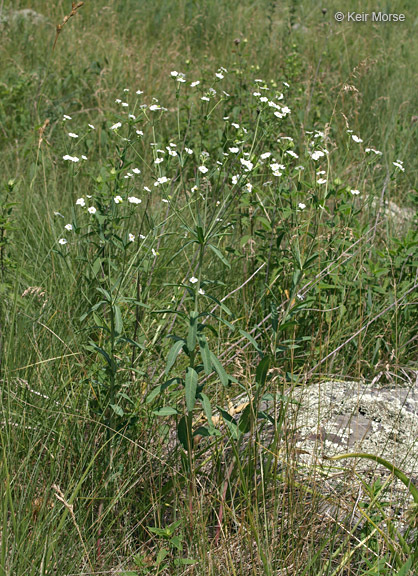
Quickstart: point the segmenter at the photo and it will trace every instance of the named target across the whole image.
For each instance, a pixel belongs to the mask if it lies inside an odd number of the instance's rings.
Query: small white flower
[[[296,166],[295,169],[297,171],[303,171],[305,169],[304,166],[300,165],[298,166]]]
[[[60,245],[64,245],[67,244],[67,240],[64,238],[60,238],[58,242],[59,242]]]
[[[87,125],[93,130],[95,130],[95,129],[94,125],[90,124]]]
[[[281,110],[282,114],[286,115],[291,113],[290,107],[289,109],[287,106],[285,106],[281,108]]]
[[[151,192],[150,188],[146,186],[144,186],[144,190],[148,192]]]
[[[180,74],[176,71],[171,71],[171,75],[174,79],[175,78]]]
[[[237,175],[233,175],[232,178],[232,184],[235,185],[238,183],[239,176]]]
[[[160,184],[164,184],[170,181],[169,180],[166,176],[164,176],[159,178],[158,178],[156,182],[155,181],[154,186],[159,186]]]
[[[135,115],[131,114],[128,115],[128,116],[130,119],[135,120],[136,119]]]
[[[268,98],[263,96],[264,97],[260,97],[260,102],[264,102],[262,103],[268,102]]]
[[[180,74],[177,78],[177,82],[184,83],[186,82],[186,80],[184,76],[185,75],[181,75],[180,77]]]
[[[327,181],[326,179],[322,178],[321,178],[317,180],[317,183],[321,185],[321,184],[325,184]]]
[[[198,169],[202,174],[204,174],[208,172],[208,168],[206,166],[202,165],[203,166],[199,166]]]
[[[155,258],[158,254],[158,251],[157,253],[153,247],[152,250],[152,254]]]
[[[140,174],[141,172],[142,171],[138,168],[133,168],[132,171],[134,174]]]
[[[399,160],[395,161],[397,162],[393,162],[393,165],[398,168],[399,168],[403,173],[405,170],[403,166],[403,162]]]
[[[64,218],[64,217],[60,212],[56,211],[54,211],[54,215],[57,216],[62,217],[60,218]]]
[[[362,143],[363,141],[362,139],[357,136],[353,134],[352,137],[353,141],[357,143]]]
[[[128,103],[124,102],[121,103],[122,107],[127,107],[130,105]]]
[[[84,198],[80,197],[82,198],[78,198],[76,202],[76,205],[79,205],[83,207],[85,206],[85,202]]]
[[[168,199],[164,199],[163,197],[162,202],[165,203],[169,203],[169,200]]]
[[[177,156],[177,152],[175,150],[169,149],[168,150],[168,154],[173,157]]]
[[[292,150],[287,150],[286,153],[287,154],[297,159],[298,158],[300,157]]]
[[[193,193],[197,191],[198,190],[198,186],[194,185],[196,186],[194,186],[191,188],[191,192],[193,192]]]
[[[122,100],[118,98],[119,99],[114,100],[116,101],[114,102],[119,104],[123,101]]]
[[[383,154],[382,152],[372,148],[367,148],[366,147],[365,152],[368,153],[372,152],[377,155],[381,155]]]
[[[139,95],[143,94],[143,91],[139,90],[138,91],[137,89],[136,94]]]
[[[320,160],[318,159],[322,157],[326,154],[323,151],[317,150],[311,154],[311,158],[314,160]]]
[[[255,79],[254,82],[257,83],[263,83],[265,82],[261,79]]]
[[[247,191],[251,193],[253,189],[253,185],[251,183],[247,183],[245,186],[245,187],[247,190]]]
[[[68,115],[64,114],[63,117],[64,120],[70,120],[73,118]]]
[[[162,108],[159,105],[155,104],[154,104],[149,107],[149,110],[154,111],[159,110]]]
[[[282,112],[276,111],[275,110],[274,115],[280,119],[283,118],[283,114],[280,113]]]
[[[242,159],[241,157],[240,162],[245,168],[247,172],[252,170],[253,166],[254,166],[252,162],[243,158]]]
[[[231,153],[235,153],[235,154],[239,153],[239,148],[237,147],[230,147],[229,150]]]
[[[123,91],[127,93],[128,92],[130,91],[129,88],[124,88]]]
[[[142,130],[136,130],[136,134],[140,136],[144,136],[142,135],[144,134]]]
[[[185,149],[184,149],[187,154],[191,155],[193,154],[193,150],[189,148],[185,147]]]
[[[64,155],[63,158],[63,160],[73,161],[71,162],[75,163],[79,162],[79,158],[75,156],[74,157],[69,155]]]
[[[189,280],[190,283],[194,284],[198,282],[198,279],[196,277],[192,276]]]
[[[210,101],[209,97],[205,96],[201,97],[202,102],[203,101],[207,101],[208,102]]]
[[[200,81],[195,81],[190,84],[191,87],[195,87],[200,84]]]
[[[291,86],[287,83],[288,82],[283,81],[283,85],[284,85],[288,88]]]
[[[262,154],[261,153],[260,157],[263,161],[264,160],[270,157],[271,156],[271,152],[266,152]]]
[[[303,203],[299,203],[298,205],[299,209],[304,210],[306,207],[307,206]]]
[[[205,295],[205,292],[201,287],[198,291],[199,294],[201,295]]]
[[[72,224],[68,223],[70,224],[67,224],[63,227],[68,231],[72,231],[73,229],[73,228]]]
[[[121,127],[122,125],[122,123],[120,122],[118,122],[116,123],[110,127],[111,130],[115,130]]]
[[[319,171],[315,174],[318,176],[325,175],[326,173],[326,171],[322,170]]]
[[[239,124],[235,123],[231,123],[231,126],[236,127],[234,128],[238,129],[240,128]]]
[[[274,163],[270,165],[270,169],[271,168],[273,172],[277,172],[283,170],[285,170],[285,166],[281,164],[275,163]]]
[[[350,191],[352,195],[359,195],[360,193],[360,191],[356,189],[351,189]]]
[[[132,204],[140,204],[142,201],[136,197],[132,196],[128,197],[128,202]]]
[[[165,160],[162,158],[156,158],[154,162],[154,164],[159,164],[163,162]]]
[[[88,208],[88,212],[91,214],[95,214],[97,210],[96,209],[94,206],[92,206]]]
[[[221,73],[219,72],[214,75],[219,79],[223,79],[224,77],[225,76]]]
[[[89,159],[84,155],[83,155],[80,157],[84,160],[85,160]]]
[[[123,201],[122,197],[120,195],[116,195],[118,196],[114,197],[114,202],[117,204],[124,202]]]
[[[261,96],[261,93],[259,92],[255,92],[254,91],[253,96],[257,97]]]
[[[134,235],[131,233],[129,233],[128,238],[129,242],[134,242],[135,240],[135,235]]]

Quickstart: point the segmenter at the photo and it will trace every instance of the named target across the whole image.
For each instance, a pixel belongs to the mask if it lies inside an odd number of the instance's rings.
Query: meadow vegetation
[[[417,375],[417,178],[416,14],[412,0],[391,2],[390,11],[406,13],[405,23],[337,23],[332,15],[345,7],[332,0],[321,5],[308,1],[134,0],[74,3],[71,19],[71,1],[0,2],[0,384],[1,404],[0,427],[0,576],[93,574],[144,575],[413,575],[418,567],[418,493],[409,470],[396,469],[377,454],[367,458],[371,468],[388,470],[385,482],[357,473],[351,460],[319,461],[307,470],[294,443],[297,432],[287,416],[293,390],[327,379],[412,385]],[[322,479],[341,474],[353,483],[353,494],[326,491]],[[390,492],[397,481],[409,489],[409,510],[400,509]],[[350,2],[349,9],[364,12],[377,9],[373,2]],[[324,514],[324,505],[338,509],[338,514]]]

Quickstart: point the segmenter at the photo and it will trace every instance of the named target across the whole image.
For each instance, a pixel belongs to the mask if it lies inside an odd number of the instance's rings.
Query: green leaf
[[[213,369],[216,371],[223,385],[226,386],[228,385],[229,379],[228,375],[223,367],[221,363],[214,353],[210,350],[210,357]]]
[[[114,327],[116,335],[120,335],[123,331],[123,323],[121,311],[119,306],[114,304],[113,308],[114,318]]]
[[[241,329],[239,329],[240,334],[243,336],[253,344],[254,348],[259,352],[261,352],[261,350],[255,339],[247,332]]]
[[[212,367],[210,353],[208,345],[206,338],[204,334],[200,333],[198,337],[199,346],[205,372],[208,376],[212,371]]]
[[[168,406],[166,406],[152,412],[157,416],[169,416],[178,414],[178,412],[175,408]]]
[[[201,392],[199,396],[200,396],[200,400],[205,414],[208,421],[210,425],[213,425],[212,418],[212,410],[210,401],[207,395],[202,392]]]
[[[167,362],[165,370],[165,374],[167,375],[174,364],[180,351],[183,347],[185,343],[186,342],[182,339],[175,341],[168,354],[167,358]]]
[[[239,434],[240,430],[239,432],[238,426],[233,417],[226,411],[218,406],[218,409],[233,438],[238,440]]]
[[[115,413],[119,416],[123,416],[124,415],[124,411],[123,410],[120,406],[113,404],[110,405],[110,406]]]
[[[229,268],[231,267],[229,263],[225,258],[219,249],[214,246],[215,245],[209,244],[208,245],[208,246],[221,261]]]
[[[196,346],[197,326],[197,319],[198,315],[195,311],[190,313],[189,324],[189,329],[187,339],[187,347],[190,353],[194,350]]]
[[[180,420],[177,427],[177,435],[180,442],[185,450],[187,451],[189,450],[188,433],[186,418],[183,416]]]
[[[269,356],[265,356],[259,363],[256,370],[256,378],[257,388],[262,388],[265,384],[267,376],[271,361],[271,359]]]
[[[186,406],[189,413],[192,412],[195,405],[196,399],[196,395],[198,379],[198,375],[193,368],[189,367],[186,372],[185,384],[185,388]]]

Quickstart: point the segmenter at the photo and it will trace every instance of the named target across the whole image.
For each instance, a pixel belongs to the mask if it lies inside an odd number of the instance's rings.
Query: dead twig
[[[58,24],[56,28],[56,34],[53,46],[53,50],[54,50],[59,36],[63,28],[70,18],[74,16],[77,12],[77,10],[83,6],[85,2],[82,1],[78,2],[72,2],[72,9],[70,14],[64,17],[62,24]]]

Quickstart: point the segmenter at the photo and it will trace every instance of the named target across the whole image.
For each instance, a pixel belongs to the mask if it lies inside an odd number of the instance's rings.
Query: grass
[[[144,2],[108,2],[103,5],[86,1],[69,20],[72,3],[39,1],[35,8],[42,18],[24,17],[18,11],[33,7],[30,2],[1,2],[0,95],[0,335],[1,425],[0,574],[191,574],[412,575],[417,566],[416,495],[412,469],[400,469],[377,454],[365,456],[394,474],[380,477],[379,471],[318,459],[314,465],[303,461],[293,418],[300,388],[325,379],[386,382],[400,386],[417,371],[416,96],[413,2],[392,2],[391,11],[407,14],[404,24],[336,23],[333,14],[342,7],[332,0],[322,9],[312,2],[197,2],[191,0]],[[411,490],[403,505],[397,500],[394,475]],[[350,10],[373,12],[375,4],[350,2]],[[183,84],[171,72],[186,74]]]

